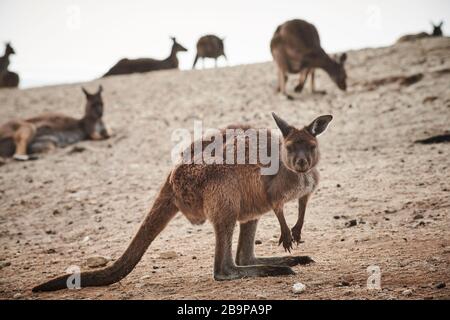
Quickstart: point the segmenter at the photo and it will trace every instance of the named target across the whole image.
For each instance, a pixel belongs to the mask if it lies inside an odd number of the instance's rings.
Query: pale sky
[[[444,20],[443,32],[450,35],[450,0],[313,0],[229,0],[223,1],[201,0],[152,1],[136,0],[0,0],[0,43],[10,40],[17,53],[11,60],[10,70],[18,72],[21,78],[21,87],[25,87],[92,80],[100,76],[122,57],[132,58],[141,57],[164,58],[169,54],[171,43],[169,36],[176,36],[178,41],[189,49],[188,53],[179,53],[180,69],[189,69],[192,64],[197,40],[202,34],[212,33],[225,38],[225,49],[231,65],[260,62],[271,60],[269,44],[272,35],[277,26],[288,19],[301,18],[313,23],[318,29],[324,49],[331,52],[390,45],[402,34],[431,30],[430,21],[438,22]],[[206,66],[213,66],[211,61]]]

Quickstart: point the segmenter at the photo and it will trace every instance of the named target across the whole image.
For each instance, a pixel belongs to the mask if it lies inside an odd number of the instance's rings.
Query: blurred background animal
[[[199,58],[202,58],[203,67],[204,69],[204,58],[210,58],[214,59],[215,63],[215,67],[217,67],[217,59],[222,56],[227,60],[224,50],[224,39],[219,38],[215,35],[206,35],[201,37],[198,41],[196,47],[197,51],[193,65],[192,69],[194,69]]]
[[[185,52],[188,50],[186,48],[177,42],[175,37],[171,37],[172,42],[172,46],[170,54],[167,58],[163,60],[159,60],[150,58],[128,59],[122,59],[109,70],[103,77],[114,75],[128,74],[135,73],[140,73],[160,70],[169,69],[178,69],[179,63],[177,56],[177,52]]]
[[[303,20],[295,19],[284,23],[277,28],[273,36],[270,44],[271,52],[278,69],[278,86],[277,90],[292,100],[292,97],[286,93],[286,83],[288,79],[288,74],[300,74],[299,83],[295,88],[295,92],[301,92],[307,79],[308,75],[311,75],[311,86],[312,92],[315,92],[314,75],[314,69],[319,68],[323,69],[330,77],[340,89],[345,91],[347,87],[346,82],[347,75],[344,66],[347,56],[345,53],[341,55],[336,59],[333,59],[322,49],[318,32],[315,26]]]
[[[86,103],[84,116],[80,119],[76,119],[59,113],[47,113],[39,116],[24,120],[12,120],[0,126],[0,157],[13,157],[17,160],[29,160],[35,158],[34,154],[50,151],[58,147],[63,147],[84,140],[102,140],[110,137],[102,120],[104,106],[102,96],[102,86],[99,86],[98,92],[92,94],[82,88],[87,100]]]
[[[10,62],[10,55],[15,54],[15,50],[13,48],[10,43],[6,43],[4,55],[0,58],[0,88],[5,87],[18,87],[19,83],[19,77],[17,73],[9,71],[8,69]]]
[[[440,23],[436,25],[432,22],[430,22],[433,28],[433,29],[432,33],[422,32],[415,34],[408,34],[401,37],[397,40],[397,43],[419,40],[420,39],[431,37],[439,37],[443,36],[442,28],[443,24],[442,20]]]

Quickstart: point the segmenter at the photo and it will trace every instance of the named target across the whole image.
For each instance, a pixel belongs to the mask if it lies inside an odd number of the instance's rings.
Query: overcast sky
[[[267,61],[271,59],[269,43],[276,26],[289,19],[302,18],[316,25],[319,31],[324,49],[331,52],[368,47],[386,46],[392,43],[402,34],[431,30],[430,21],[447,21],[442,30],[450,30],[450,0],[313,0],[230,0],[222,1],[206,0],[148,1],[140,0],[0,0],[0,42],[11,41],[17,53],[13,58],[9,69],[20,73],[22,87],[90,80],[100,76],[122,57],[134,58],[139,57],[165,58],[169,53],[171,44],[169,36],[176,36],[178,41],[189,49],[188,53],[179,53],[181,69],[190,69],[195,53],[195,44],[199,36],[208,33],[213,33],[225,38],[225,49],[231,65]]]

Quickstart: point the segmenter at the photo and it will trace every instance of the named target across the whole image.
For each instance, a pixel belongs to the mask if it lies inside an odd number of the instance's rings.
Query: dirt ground
[[[303,93],[290,101],[275,93],[276,73],[272,63],[193,71],[167,71],[102,79],[84,85],[93,91],[100,82],[104,85],[105,121],[113,135],[110,140],[99,142],[86,142],[53,152],[29,163],[6,161],[0,168],[0,298],[37,299],[449,299],[450,293],[450,144],[415,145],[416,140],[450,131],[450,37],[401,44],[389,47],[348,52],[348,92],[340,92],[324,72],[318,71],[317,86],[329,92],[324,96],[310,94],[308,85]],[[214,237],[211,225],[192,226],[180,213],[154,242],[132,273],[119,283],[106,287],[33,294],[31,288],[42,281],[63,273],[72,264],[87,270],[87,258],[98,256],[116,260],[129,243],[171,167],[171,132],[179,127],[193,130],[193,120],[202,120],[205,127],[222,127],[231,123],[251,123],[260,127],[275,127],[270,114],[272,110],[299,126],[304,125],[320,114],[333,114],[334,118],[327,132],[320,137],[322,158],[320,164],[321,182],[307,209],[302,243],[291,254],[311,256],[316,262],[312,265],[295,267],[295,276],[217,282],[212,279]],[[0,90],[0,122],[17,117],[26,117],[47,111],[57,111],[81,117],[84,100],[79,84],[20,90]],[[280,231],[275,215],[269,212],[261,220],[257,235],[256,254],[265,256],[286,254],[277,244]],[[367,266],[379,266],[381,271],[381,290],[368,290],[367,285]],[[288,223],[291,227],[296,220],[297,203],[290,203],[285,210]],[[298,295],[292,293],[292,285],[297,282],[306,283],[306,291]],[[291,76],[288,90],[293,91],[295,81]],[[345,225],[354,218],[357,225],[350,227]]]

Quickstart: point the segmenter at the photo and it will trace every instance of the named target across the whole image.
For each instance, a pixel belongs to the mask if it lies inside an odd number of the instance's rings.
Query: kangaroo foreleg
[[[27,149],[28,145],[36,134],[36,129],[33,124],[24,122],[19,127],[15,132],[13,138],[15,145],[16,149],[15,150],[14,159],[19,160],[28,160],[31,158],[27,154]]]
[[[309,199],[309,195],[307,195],[299,199],[298,204],[298,218],[296,223],[294,226],[291,231],[293,239],[297,244],[297,245],[300,243],[301,239],[301,233],[304,222],[304,218],[307,204]]]

